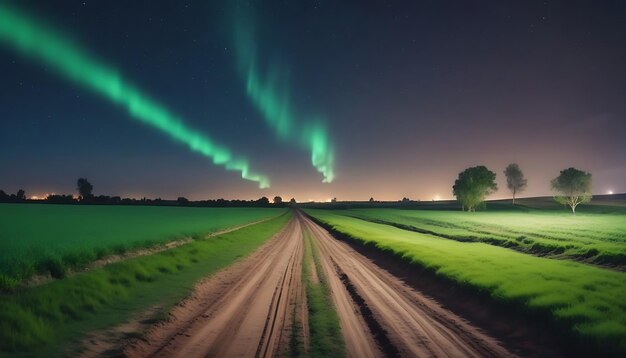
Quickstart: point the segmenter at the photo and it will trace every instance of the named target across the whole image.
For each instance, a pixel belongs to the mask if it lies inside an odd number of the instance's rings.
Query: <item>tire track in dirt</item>
[[[210,277],[199,284],[192,296],[184,301],[172,311],[169,320],[152,328],[143,340],[134,342],[125,348],[124,353],[131,357],[225,357],[249,357],[254,356],[267,357],[280,354],[288,349],[294,310],[293,305],[301,291],[302,232],[299,221],[292,219],[281,232],[249,257]]]
[[[311,232],[328,276],[342,280],[341,284],[344,290],[350,291],[350,299],[359,306],[363,318],[382,350],[368,346],[367,356],[378,356],[382,355],[454,357],[506,357],[514,355],[503,347],[499,342],[426,296],[406,285],[402,281],[376,265],[364,256],[358,253],[346,244],[335,239],[326,231],[301,213],[296,213],[298,218]],[[363,330],[357,325],[343,323],[350,320],[341,316],[346,313],[338,307],[348,354],[352,356],[366,356],[351,349],[352,344],[346,336],[353,330]],[[332,287],[333,295],[346,296],[336,287]],[[345,301],[344,297],[334,301]]]

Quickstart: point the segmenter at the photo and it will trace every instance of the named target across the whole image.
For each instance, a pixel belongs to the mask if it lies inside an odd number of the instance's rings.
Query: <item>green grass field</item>
[[[291,217],[290,212],[276,218],[231,232],[206,239],[196,240],[182,246],[151,255],[126,260],[94,270],[81,273],[37,287],[9,294],[0,295],[0,355],[22,356],[42,356],[75,355],[65,351],[71,343],[81,339],[84,333],[122,323],[135,313],[157,304],[166,307],[179,301],[190,292],[196,281],[250,253],[281,229]]]
[[[200,208],[125,206],[92,206],[25,204],[0,204],[0,289],[14,286],[24,279],[38,273],[50,273],[57,277],[62,277],[67,267],[81,267],[94,260],[113,253],[119,253],[138,248],[146,247],[184,237],[198,238],[215,231],[280,215],[286,209],[246,208]]]
[[[336,211],[341,214],[375,222],[393,225],[405,229],[434,235],[459,241],[473,241],[511,248],[524,252],[559,258],[570,258],[603,265],[620,266],[626,265],[626,212],[599,213],[596,211],[582,212],[575,216],[565,211],[527,209],[510,211],[497,211],[491,210],[473,213],[468,213],[457,211],[382,209],[357,209]]]
[[[461,242],[432,235],[404,230],[389,225],[373,223],[344,215],[345,211],[319,210],[305,210],[308,214],[329,225],[338,231],[364,243],[371,243],[382,250],[390,251],[412,264],[432,271],[441,277],[490,295],[493,299],[529,312],[544,314],[575,337],[611,353],[626,353],[626,273],[567,260],[560,260],[538,257],[505,248],[478,242]],[[470,218],[483,216],[467,213],[434,213],[434,215],[463,215],[469,219],[462,220],[472,222]],[[605,229],[600,222],[595,225],[587,225],[589,231]],[[516,219],[509,217],[512,222],[524,222],[523,214],[518,213]],[[452,222],[460,225],[462,216]],[[418,216],[426,213],[414,213]]]

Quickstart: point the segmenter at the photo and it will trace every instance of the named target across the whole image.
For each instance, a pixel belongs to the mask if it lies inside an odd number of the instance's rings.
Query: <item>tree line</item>
[[[180,197],[175,200],[165,200],[160,198],[150,199],[121,198],[121,196],[93,195],[93,185],[85,178],[79,178],[75,183],[79,196],[53,194],[44,199],[36,201],[57,204],[83,204],[181,206],[204,207],[283,207],[296,204],[295,198],[291,198],[286,204],[280,196],[275,196],[271,202],[268,198],[264,196],[256,200],[231,200],[219,199],[191,201],[184,197]],[[484,206],[485,198],[499,190],[495,181],[497,175],[485,166],[482,165],[468,168],[459,174],[452,188],[453,194],[460,203],[464,211],[472,212],[479,208]],[[551,181],[551,188],[555,192],[554,199],[559,203],[569,207],[574,215],[578,206],[591,200],[592,196],[591,192],[592,174],[573,168],[568,168],[561,171],[559,175]],[[516,196],[527,188],[527,180],[518,164],[512,163],[507,166],[503,172],[507,181],[507,188],[512,192],[512,202],[515,206]],[[27,199],[25,191],[21,189],[14,194],[8,194],[0,189],[0,202],[9,203],[16,203],[34,201]],[[411,199],[403,198],[400,203],[408,203]],[[375,198],[370,198],[369,203],[375,202]],[[332,202],[336,203],[337,199],[333,197]]]
[[[284,207],[288,205],[292,205],[296,203],[294,197],[286,204],[280,196],[275,196],[271,202],[269,198],[264,196],[255,200],[236,200],[217,199],[194,201],[189,200],[184,197],[179,197],[175,200],[169,200],[158,198],[153,199],[145,198],[140,199],[130,198],[123,198],[119,196],[95,195],[92,193],[94,188],[87,178],[79,178],[76,183],[76,188],[78,192],[78,198],[70,194],[65,195],[53,194],[42,199],[34,200],[27,199],[26,192],[22,189],[18,190],[15,194],[8,194],[0,189],[0,203],[21,203],[32,202],[56,204],[87,204],[110,205],[138,205],[171,206],[208,207]]]
[[[485,166],[481,165],[468,168],[459,174],[453,186],[453,194],[462,206],[462,210],[470,212],[475,211],[477,207],[484,206],[485,197],[499,190],[495,181],[497,175]],[[554,199],[559,203],[568,206],[575,216],[578,205],[588,202],[592,199],[591,189],[592,175],[584,171],[572,167],[560,171],[559,175],[550,182],[551,188],[555,194]],[[512,204],[515,205],[516,195],[524,191],[527,186],[527,180],[518,164],[512,163],[505,168],[504,172],[507,182],[507,188],[512,192]]]

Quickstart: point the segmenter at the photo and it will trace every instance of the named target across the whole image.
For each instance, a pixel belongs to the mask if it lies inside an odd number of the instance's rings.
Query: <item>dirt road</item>
[[[132,344],[124,349],[125,354],[132,357],[152,356],[157,357],[251,357],[255,356],[268,357],[277,355],[289,347],[290,332],[293,312],[290,308],[295,300],[302,299],[302,287],[300,278],[302,253],[302,232],[299,221],[292,219],[281,232],[249,257],[214,275],[200,283],[192,296],[175,308],[167,322],[159,324],[148,332],[145,339]]]
[[[201,282],[191,296],[174,309],[169,320],[152,328],[143,340],[134,342],[125,348],[124,353],[132,357],[156,356],[171,357],[252,357],[289,356],[292,334],[308,335],[308,329],[294,330],[294,324],[307,327],[306,300],[301,274],[303,251],[303,231],[308,231],[311,235],[314,248],[319,254],[319,263],[323,269],[338,314],[348,357],[414,356],[461,357],[509,356],[513,355],[496,341],[432,300],[417,292],[355,251],[348,245],[333,238],[322,228],[297,211],[294,217],[280,233],[247,258]],[[297,337],[302,341],[307,341],[307,337]]]
[[[376,265],[346,244],[335,239],[325,230],[306,217],[300,216],[303,226],[313,234],[327,276],[341,280],[345,289],[365,320],[378,345],[378,349],[372,349],[367,355],[437,357],[504,357],[512,355],[494,339],[488,336],[459,317],[405,284]],[[354,320],[338,310],[345,339],[349,342],[348,331],[354,329]],[[335,304],[340,305],[346,295],[333,289]],[[357,352],[351,344],[346,344],[347,351],[352,356],[363,356],[361,352]]]

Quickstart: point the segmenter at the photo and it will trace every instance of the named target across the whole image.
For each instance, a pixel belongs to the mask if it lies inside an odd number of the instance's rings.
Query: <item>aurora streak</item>
[[[328,183],[334,181],[334,151],[324,122],[311,116],[306,116],[306,121],[299,121],[295,119],[304,117],[295,111],[290,95],[290,89],[287,72],[278,65],[273,64],[265,74],[261,74],[251,23],[248,17],[240,15],[235,23],[235,48],[238,69],[245,81],[247,95],[280,140],[295,143],[301,147],[310,150],[312,164],[324,177],[323,182]]]
[[[95,59],[77,45],[57,32],[7,6],[0,4],[0,40],[11,46],[23,55],[40,61],[54,69],[61,75],[99,94],[103,97],[120,106],[126,108],[131,117],[151,127],[156,128],[165,133],[173,140],[187,145],[189,149],[211,159],[215,165],[222,165],[228,170],[240,172],[243,179],[257,182],[260,188],[269,188],[269,179],[264,175],[252,172],[246,159],[234,155],[226,148],[217,144],[207,136],[187,126],[182,119],[169,112],[165,107],[150,98],[133,85],[122,78],[117,71]]]

